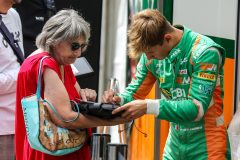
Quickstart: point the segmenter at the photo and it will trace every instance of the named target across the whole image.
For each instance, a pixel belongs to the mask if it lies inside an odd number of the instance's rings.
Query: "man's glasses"
[[[81,49],[81,53],[82,52],[86,49],[87,45],[87,43],[79,44],[78,42],[75,42],[71,43],[71,50],[73,51],[77,51],[75,50]]]

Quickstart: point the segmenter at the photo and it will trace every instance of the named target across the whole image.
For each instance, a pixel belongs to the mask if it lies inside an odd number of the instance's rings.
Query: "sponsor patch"
[[[206,70],[211,71],[215,71],[213,72],[217,71],[217,65],[216,64],[206,63],[200,63],[200,68],[204,71],[208,71]]]
[[[212,74],[204,73],[200,72],[199,74],[198,72],[198,78],[209,80],[213,80],[212,81],[216,80],[216,75]]]
[[[193,59],[198,59],[198,57],[200,57],[204,52],[202,51],[206,48],[205,47],[204,45],[203,47],[199,48],[197,52],[198,53],[193,54]]]
[[[213,91],[213,86],[211,85],[199,85],[200,94],[201,93],[205,95],[211,95]]]
[[[187,69],[182,69],[184,70],[179,70],[179,73],[180,75],[187,74]]]
[[[198,79],[198,82],[202,84],[210,85],[214,85],[214,82],[201,80],[202,79]]]
[[[180,63],[181,65],[187,62],[189,60],[185,57],[184,59],[180,61]]]
[[[178,48],[179,49],[177,49],[172,53],[171,58],[175,57],[177,55],[182,51]]]
[[[162,66],[162,63],[158,62],[160,63],[156,64],[156,67],[159,68]]]
[[[172,95],[172,99],[185,98],[186,97],[186,93],[184,89],[180,88],[173,89],[171,88],[170,90]]]
[[[178,77],[177,76],[176,81],[178,84],[182,84],[183,80],[183,77]]]
[[[159,75],[160,75],[161,71],[161,69],[159,68],[156,69],[156,74]]]
[[[160,88],[160,89],[162,93],[167,99],[171,99],[172,97],[171,98],[171,93],[166,89],[164,89]]]
[[[159,77],[160,83],[164,83],[165,82],[165,78],[160,77],[160,79]]]
[[[137,66],[137,68],[140,72],[143,68],[143,65],[139,63]]]
[[[152,59],[150,60],[146,63],[146,66],[150,65],[152,63]]]
[[[181,84],[189,84],[190,82],[190,77],[177,77],[176,79],[176,83]]]

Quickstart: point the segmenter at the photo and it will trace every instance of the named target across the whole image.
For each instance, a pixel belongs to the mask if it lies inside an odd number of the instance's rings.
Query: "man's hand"
[[[114,92],[113,90],[107,90],[109,91],[105,91],[103,96],[102,97],[102,102],[107,103],[111,103],[120,104],[121,100],[122,99],[118,96],[116,96],[115,97]]]
[[[147,110],[147,104],[146,100],[135,100],[133,101],[128,103],[116,109],[111,113],[116,114],[122,111],[124,112],[122,113],[121,117],[127,120],[132,120],[140,117],[145,114],[146,114]]]

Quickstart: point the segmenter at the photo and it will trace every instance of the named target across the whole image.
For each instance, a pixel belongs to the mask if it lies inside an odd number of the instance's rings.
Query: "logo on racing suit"
[[[160,88],[160,89],[162,93],[165,97],[165,98],[170,99],[177,100],[175,99],[184,98],[185,100],[186,96],[187,98],[185,90],[181,88],[177,88],[175,89],[171,88],[170,91],[166,89]]]
[[[180,61],[180,65],[184,64],[185,63],[189,60],[185,57],[184,59]]]
[[[186,93],[184,89],[180,88],[177,88],[173,90],[172,87],[170,90],[172,95],[172,99],[183,98],[185,98],[186,97]]]
[[[156,72],[157,73],[155,74],[160,75],[161,71],[161,69],[160,69],[162,65],[162,63],[158,62],[160,63],[156,64],[156,69],[157,67]]]
[[[150,65],[152,62],[152,60],[153,59],[149,60],[148,61],[146,64],[146,66]]]
[[[140,72],[143,68],[143,64],[138,63],[140,64],[137,65],[137,68]]]
[[[170,99],[171,99],[171,93],[166,89],[160,88],[160,89],[162,93],[165,97],[165,98]]]
[[[217,71],[217,65],[216,64],[206,63],[200,63],[200,68],[204,71],[208,70],[209,71],[215,71],[213,72]]]
[[[190,82],[190,77],[177,77],[176,79],[176,83],[181,84],[189,84]]]
[[[198,72],[198,77],[202,79],[211,80],[213,81],[216,80],[216,75],[212,74],[204,73],[200,72],[199,74]]]
[[[156,63],[156,68],[160,68],[162,65],[162,63],[160,61],[157,65]]]
[[[201,93],[205,95],[211,95],[213,91],[213,86],[207,85],[199,85],[200,94]]]
[[[172,53],[171,58],[172,58],[181,52],[181,50],[179,49],[177,49]]]
[[[159,75],[160,75],[161,71],[161,69],[159,67],[156,71],[156,74]]]
[[[187,74],[187,69],[182,69],[184,70],[179,70],[179,73],[180,75]]]
[[[165,78],[161,77],[159,79],[160,83],[164,83],[165,82]]]
[[[204,52],[202,51],[206,48],[204,47],[200,47],[197,52],[198,53],[193,54],[193,59],[195,59],[195,60],[199,58],[197,57],[200,57]]]
[[[214,82],[201,80],[202,79],[198,79],[198,82],[205,85],[214,85]]]

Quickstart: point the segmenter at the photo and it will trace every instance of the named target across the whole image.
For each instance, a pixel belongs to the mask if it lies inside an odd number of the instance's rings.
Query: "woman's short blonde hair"
[[[173,30],[173,29],[170,24],[166,19],[158,10],[151,9],[147,9],[140,12],[133,16],[131,24],[128,31],[128,36],[129,40],[128,49],[129,56],[132,58],[136,58],[140,56],[143,52],[149,49],[149,47],[159,44],[161,45],[163,42],[164,35],[169,32]]]

